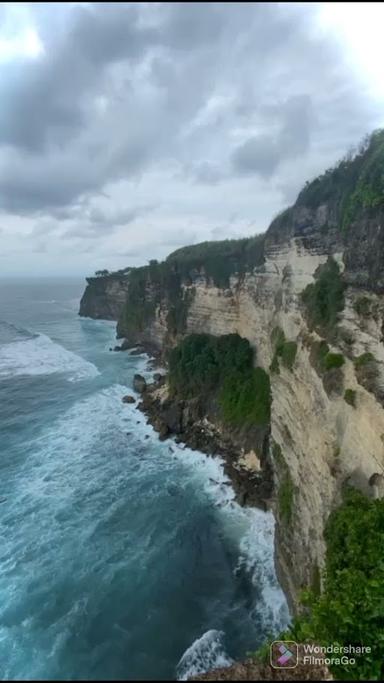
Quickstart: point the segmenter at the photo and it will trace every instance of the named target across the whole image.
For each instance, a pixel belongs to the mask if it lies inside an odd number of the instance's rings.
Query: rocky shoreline
[[[174,399],[169,396],[165,376],[155,373],[153,383],[143,385],[142,378],[135,377],[135,385],[141,395],[141,400],[137,407],[147,416],[147,421],[158,432],[160,440],[174,438],[177,443],[182,443],[194,450],[198,450],[210,457],[221,457],[224,462],[224,471],[229,478],[234,489],[236,501],[243,506],[255,506],[265,511],[270,509],[273,492],[273,472],[266,450],[268,435],[263,435],[264,451],[260,459],[252,449],[247,450],[247,435],[236,432],[232,434],[207,417],[199,399],[183,400]]]

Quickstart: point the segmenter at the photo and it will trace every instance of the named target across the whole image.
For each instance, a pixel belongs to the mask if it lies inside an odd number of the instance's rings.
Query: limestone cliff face
[[[271,333],[277,326],[283,330],[286,338],[297,342],[297,354],[292,371],[282,366],[279,374],[271,374],[273,403],[272,408],[270,454],[275,475],[275,498],[273,502],[277,521],[276,542],[276,563],[281,583],[285,589],[293,609],[297,607],[300,589],[315,583],[324,562],[325,548],[323,533],[325,523],[332,508],[340,503],[342,485],[349,480],[371,496],[371,490],[368,481],[372,473],[384,471],[384,410],[374,394],[359,383],[352,358],[370,351],[378,361],[380,385],[384,360],[383,332],[384,316],[384,298],[375,292],[349,286],[346,293],[346,306],[338,324],[344,333],[342,340],[330,350],[345,354],[345,363],[342,369],[342,383],[337,392],[328,392],[311,359],[312,344],[321,337],[308,329],[300,296],[304,288],[313,281],[318,267],[326,262],[331,253],[344,270],[345,246],[330,229],[325,239],[321,238],[321,228],[329,218],[330,207],[320,206],[313,212],[298,210],[293,227],[283,240],[274,238],[273,232],[267,237],[264,265],[240,277],[232,276],[228,287],[221,288],[202,275],[183,285],[183,290],[193,290],[186,319],[184,334],[204,332],[219,335],[235,332],[248,339],[256,350],[258,364],[268,370],[274,354]],[[142,339],[160,349],[169,342],[166,301],[158,303]],[[279,491],[288,475],[293,491],[292,514],[288,521],[279,508]],[[366,297],[374,314],[366,317],[357,314],[353,304]],[[344,400],[345,389],[355,391],[355,408]],[[303,220],[307,229],[303,235]]]
[[[127,276],[112,274],[107,276],[91,277],[86,279],[87,285],[81,300],[79,313],[81,316],[107,320],[118,320],[126,300],[128,288],[128,280]]]
[[[235,333],[247,338],[256,351],[256,363],[269,370],[275,351],[272,332],[279,327],[287,339],[297,344],[297,353],[291,370],[280,363],[280,373],[271,373],[272,409],[269,455],[274,470],[275,492],[272,502],[276,517],[276,563],[280,579],[293,609],[297,608],[300,588],[317,585],[325,554],[324,525],[332,509],[340,503],[343,484],[350,482],[369,495],[379,492],[368,483],[371,475],[384,472],[384,209],[380,194],[370,196],[356,179],[362,167],[367,178],[373,165],[363,155],[356,166],[341,168],[343,184],[326,174],[318,186],[314,183],[303,190],[294,206],[276,218],[265,235],[262,258],[252,267],[234,269],[225,282],[218,283],[204,266],[196,268],[185,277],[171,266],[172,277],[177,276],[177,288],[147,272],[136,302],[143,314],[126,316],[132,305],[129,297],[124,305],[127,282],[105,282],[90,280],[81,305],[82,314],[98,317],[113,317],[120,313],[118,331],[133,344],[142,343],[161,353],[185,334],[204,332],[216,335]],[[338,262],[345,285],[345,305],[338,322],[339,335],[327,340],[331,352],[343,354],[345,364],[325,378],[317,366],[314,350],[321,337],[308,323],[300,293],[317,278],[319,267],[326,263],[330,255]],[[255,447],[251,467],[258,470],[260,455]],[[367,365],[355,361],[364,355]],[[374,358],[374,374],[368,372]]]

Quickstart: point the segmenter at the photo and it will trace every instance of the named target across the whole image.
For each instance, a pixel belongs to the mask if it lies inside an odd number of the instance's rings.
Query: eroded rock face
[[[142,375],[138,374],[135,374],[134,377],[133,382],[133,386],[134,390],[141,394],[144,393],[147,387],[147,383],[145,379]]]
[[[128,277],[109,275],[108,276],[92,277],[87,278],[87,285],[81,300],[79,314],[81,316],[107,320],[118,320],[122,311],[125,302],[128,289]]]

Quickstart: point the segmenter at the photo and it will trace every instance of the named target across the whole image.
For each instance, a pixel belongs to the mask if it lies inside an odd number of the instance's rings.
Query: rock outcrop
[[[84,317],[89,317],[97,319],[112,320],[118,320],[125,304],[128,288],[128,275],[123,273],[114,273],[102,276],[89,277],[86,279],[87,285],[81,300],[79,314]]]
[[[134,377],[133,382],[133,386],[134,390],[141,394],[145,392],[147,387],[147,383],[145,378],[141,375],[139,374],[135,374]]]

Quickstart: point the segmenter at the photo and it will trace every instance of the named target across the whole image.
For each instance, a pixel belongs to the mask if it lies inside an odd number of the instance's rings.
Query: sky
[[[384,3],[30,3],[0,3],[0,275],[88,275],[101,268],[115,269],[144,264],[152,258],[160,259],[181,246],[206,240],[242,237],[265,231],[275,214],[293,202],[304,183],[330,167],[368,133],[384,124],[383,35]]]

